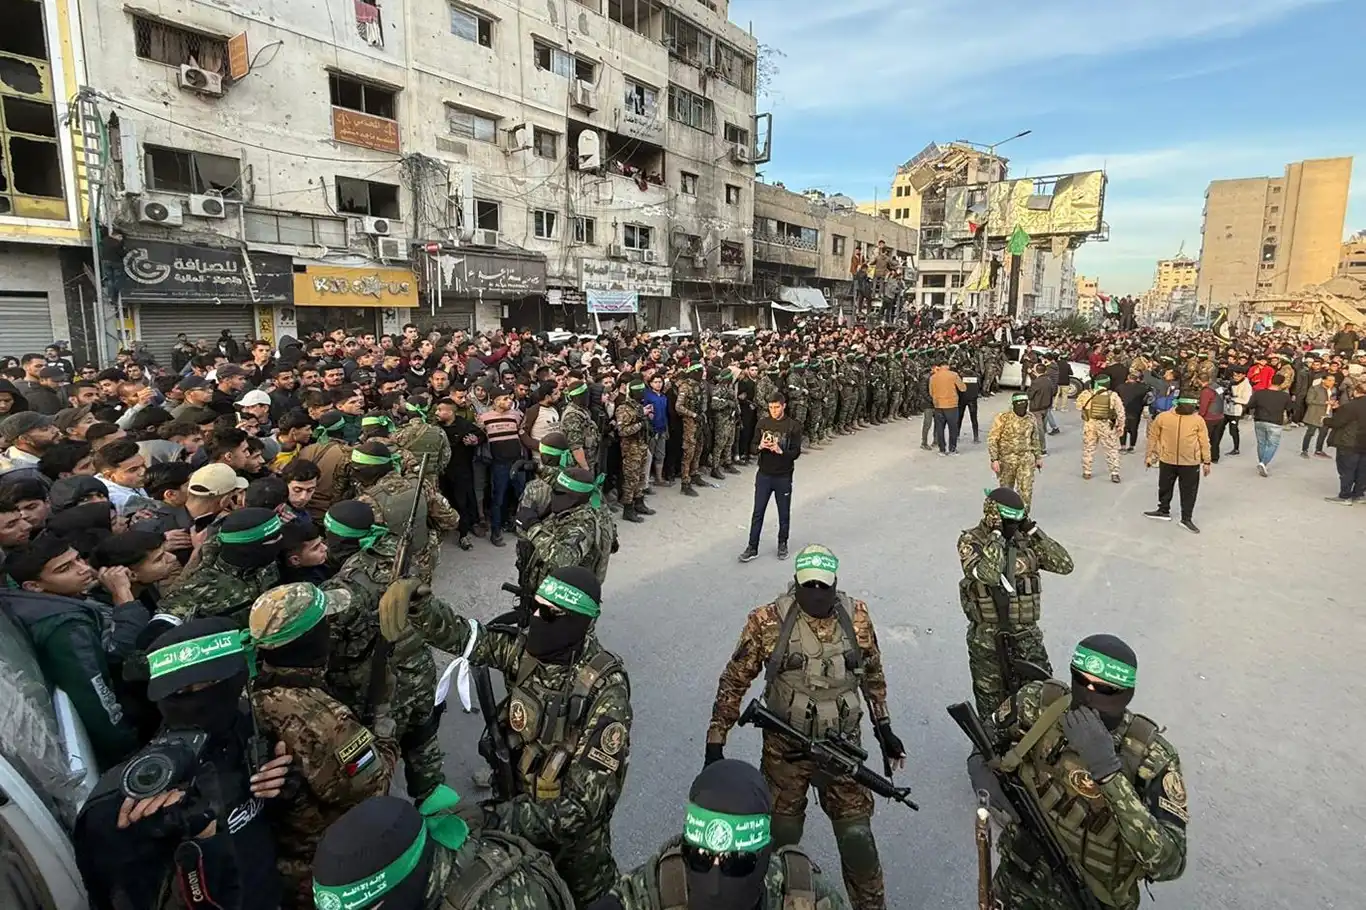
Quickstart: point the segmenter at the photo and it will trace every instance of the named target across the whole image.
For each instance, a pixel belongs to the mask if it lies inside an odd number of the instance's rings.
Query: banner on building
[[[588,312],[596,314],[634,314],[638,312],[638,302],[639,294],[635,291],[608,291],[588,290],[587,295],[587,306]]]
[[[114,276],[124,298],[132,302],[183,301],[241,304],[290,303],[293,296],[293,262],[289,257],[265,253],[248,253],[240,248],[219,248],[130,238],[124,240],[121,268]]]

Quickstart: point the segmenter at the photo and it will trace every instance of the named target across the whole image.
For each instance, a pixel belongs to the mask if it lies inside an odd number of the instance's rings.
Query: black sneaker
[[[778,543],[776,555],[778,559],[783,560],[787,559],[789,554],[788,545],[786,541]]]
[[[494,546],[500,548],[506,546],[502,531],[495,531],[490,536],[490,543]]]
[[[1190,532],[1196,534],[1200,534],[1200,530],[1190,519],[1183,519],[1180,523],[1181,526]]]
[[[1171,516],[1169,512],[1158,509],[1157,510],[1147,511],[1142,514],[1147,517],[1157,520],[1168,521],[1172,520]]]
[[[752,561],[757,558],[758,554],[757,548],[751,546],[747,546],[740,556],[738,561],[745,563]]]

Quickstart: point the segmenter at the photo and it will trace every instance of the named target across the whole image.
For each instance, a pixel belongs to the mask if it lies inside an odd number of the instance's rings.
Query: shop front
[[[522,251],[481,250],[470,251],[460,249],[443,251],[429,258],[424,280],[427,304],[413,321],[423,329],[482,331],[498,329],[506,322],[522,326],[521,320],[540,316],[547,292],[547,263],[544,255]],[[540,329],[545,326],[537,324],[526,327]]]
[[[276,333],[302,339],[314,333],[326,333],[341,327],[351,334],[370,332],[379,335],[400,333],[405,323],[410,322],[419,303],[418,278],[407,268],[337,266],[311,262],[295,261],[293,278],[294,307],[282,308],[276,315]]]
[[[585,259],[580,261],[580,287],[585,297],[589,315],[596,326],[621,325],[628,328],[655,329],[677,327],[676,322],[667,320],[677,309],[670,304],[673,291],[672,272],[668,267],[650,265],[627,260],[601,259]]]
[[[131,321],[135,337],[162,365],[169,365],[178,334],[184,334],[192,342],[203,339],[213,344],[226,329],[239,341],[249,337],[273,338],[261,329],[271,327],[273,309],[293,304],[292,260],[287,256],[247,251],[241,247],[225,248],[129,238],[123,240],[121,260],[111,268],[118,292],[118,304],[125,321]]]

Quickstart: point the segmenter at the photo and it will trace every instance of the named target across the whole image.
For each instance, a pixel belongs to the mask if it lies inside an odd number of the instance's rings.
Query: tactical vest
[[[532,688],[530,682],[540,662],[524,652],[506,702],[506,726],[511,747],[518,755],[518,771],[523,792],[538,801],[552,800],[560,796],[563,776],[567,770],[585,732],[584,725],[591,709],[594,691],[602,679],[621,667],[619,658],[604,650],[578,668],[568,684],[558,691],[548,692]]]
[[[478,910],[489,891],[520,870],[542,887],[551,900],[549,905],[536,904],[538,910],[574,910],[574,901],[567,887],[556,872],[548,855],[520,837],[487,828],[481,830],[478,851],[471,864],[448,879],[441,906],[446,910]]]
[[[1114,412],[1110,391],[1103,390],[1094,392],[1087,402],[1083,409],[1084,417],[1089,420],[1099,420],[1107,422],[1113,420]]]
[[[1016,564],[1013,581],[1015,592],[1010,598],[1008,614],[1008,627],[1014,629],[1039,622],[1041,612],[1041,581],[1038,558],[1031,548],[1022,548],[1015,551]],[[993,626],[1000,626],[1000,618],[988,586],[974,579],[966,577],[960,581],[960,598],[966,616],[971,623]]]
[[[828,898],[817,900],[814,884],[815,868],[810,859],[797,846],[779,848],[771,861],[783,863],[783,890],[781,910],[828,910],[832,905]],[[688,910],[688,900],[686,864],[682,857],[680,846],[675,846],[663,852],[657,861],[654,875],[649,878],[651,905],[658,910]]]
[[[407,520],[413,505],[413,498],[418,495],[417,481],[413,478],[401,485],[382,479],[379,483],[364,492],[370,496],[378,506],[377,520],[387,526],[393,534],[400,535],[404,532]],[[415,552],[427,546],[429,529],[427,497],[424,490],[420,497],[414,519],[414,528],[410,551]]]
[[[782,624],[766,669],[765,705],[803,734],[819,740],[836,731],[855,738],[859,733],[862,712],[859,690],[863,682],[863,657],[851,620],[853,605],[847,595],[840,593],[835,611],[838,634],[828,643],[821,641],[809,622],[801,620],[801,612],[792,594],[783,595],[775,602]]]
[[[451,457],[451,450],[448,438],[443,430],[438,427],[415,421],[406,425],[398,430],[394,437],[395,443],[414,455],[419,464],[423,455],[428,455],[427,477],[439,476],[446,469]]]
[[[1074,750],[1066,743],[1059,720],[1070,704],[1070,693],[1062,683],[1052,680],[1043,683],[1043,714],[1003,760],[1008,765],[1019,759],[1017,774],[1038,803],[1064,850],[1077,864],[1089,889],[1106,906],[1120,907],[1132,904],[1132,894],[1144,873],[1136,857],[1120,836],[1120,828],[1108,802]],[[1124,728],[1118,750],[1122,772],[1140,793],[1166,770],[1162,752],[1151,750],[1160,728],[1143,715],[1131,714]]]

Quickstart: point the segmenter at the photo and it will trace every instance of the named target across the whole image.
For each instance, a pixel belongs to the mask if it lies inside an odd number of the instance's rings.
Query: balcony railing
[[[755,241],[770,243],[804,251],[817,252],[819,248],[819,238],[807,238],[789,235],[755,231],[754,236]]]

